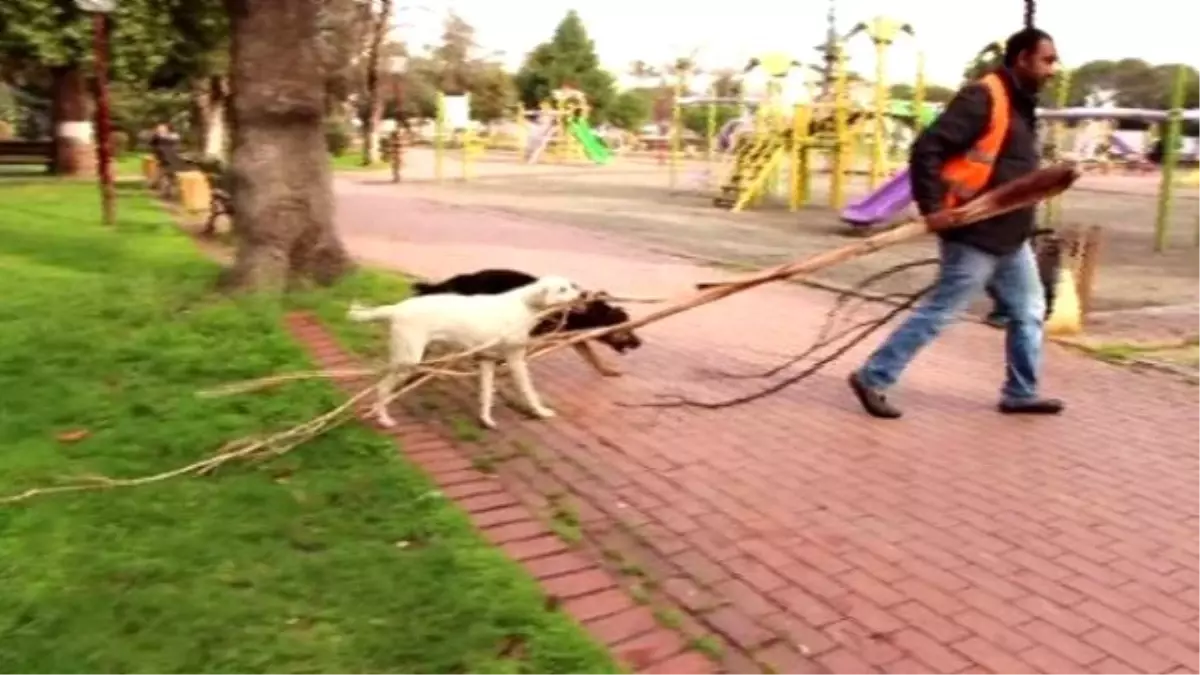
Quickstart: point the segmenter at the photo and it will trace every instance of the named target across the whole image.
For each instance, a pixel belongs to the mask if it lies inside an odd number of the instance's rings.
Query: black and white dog
[[[490,295],[504,293],[534,282],[539,278],[524,272],[510,269],[485,269],[479,271],[457,275],[437,283],[414,283],[413,288],[415,295],[427,295],[448,293],[462,295]],[[583,306],[558,315],[548,317],[533,329],[532,335],[539,336],[558,331],[567,332],[601,328],[619,325],[629,320],[629,315],[625,310],[600,299],[591,299]],[[639,337],[631,330],[618,330],[596,338],[620,354],[638,348],[642,343]],[[619,370],[603,362],[587,341],[572,345],[577,353],[595,370],[605,376],[617,376],[621,374]]]
[[[1058,279],[1062,265],[1064,250],[1064,240],[1051,228],[1042,228],[1035,231],[1031,239],[1035,251],[1040,279],[1044,289],[1045,307],[1044,318],[1048,319],[1052,314],[1056,297]],[[1010,314],[990,282],[986,289],[994,306],[986,319],[987,323],[995,327],[1005,327]]]

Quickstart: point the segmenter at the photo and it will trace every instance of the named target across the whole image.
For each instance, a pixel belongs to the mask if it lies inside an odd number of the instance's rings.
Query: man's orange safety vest
[[[992,174],[995,163],[1010,127],[1010,104],[1008,91],[999,73],[990,73],[977,82],[988,90],[991,102],[990,118],[983,136],[963,155],[950,160],[944,165],[941,176],[947,188],[944,206],[950,208],[960,205],[973,198],[984,189]]]

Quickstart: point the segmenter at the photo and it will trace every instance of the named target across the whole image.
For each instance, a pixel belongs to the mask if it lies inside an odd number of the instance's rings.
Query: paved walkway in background
[[[1062,418],[1005,418],[993,411],[1002,369],[1002,339],[993,329],[958,324],[917,361],[896,394],[907,415],[901,422],[872,421],[859,410],[843,380],[869,343],[800,385],[744,406],[717,411],[623,407],[667,393],[720,399],[758,389],[765,381],[722,379],[714,371],[752,372],[773,365],[812,342],[832,297],[806,289],[778,284],[740,295],[643,328],[645,347],[619,360],[627,376],[600,379],[569,351],[539,361],[535,375],[539,388],[560,417],[537,423],[504,408],[497,419],[508,432],[532,438],[541,459],[517,458],[512,471],[574,494],[585,530],[626,542],[660,590],[689,612],[687,627],[719,634],[726,644],[725,667],[734,672],[1196,672],[1198,643],[1198,390],[1169,378],[1133,373],[1049,346],[1045,371],[1046,393],[1065,397],[1070,407]],[[571,276],[585,286],[638,296],[672,295],[723,273],[640,251],[627,243],[564,226],[404,198],[387,187],[338,181],[340,229],[352,252],[362,259],[434,278],[483,267],[506,266]]]

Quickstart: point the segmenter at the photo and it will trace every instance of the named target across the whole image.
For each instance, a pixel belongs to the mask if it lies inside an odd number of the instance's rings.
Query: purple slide
[[[1110,145],[1114,155],[1124,158],[1137,158],[1141,153],[1137,152],[1130,144],[1120,137],[1114,134],[1110,138]]]
[[[841,213],[842,220],[856,227],[865,227],[893,219],[912,202],[911,188],[908,168],[892,176],[884,185],[858,202],[848,205]]]

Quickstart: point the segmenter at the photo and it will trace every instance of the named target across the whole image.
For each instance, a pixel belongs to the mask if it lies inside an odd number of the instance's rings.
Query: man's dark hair
[[[1052,40],[1051,36],[1046,32],[1040,29],[1032,27],[1027,27],[1010,36],[1005,43],[1003,62],[1006,67],[1011,67],[1015,66],[1021,54],[1034,50],[1044,40]]]
[[[1024,28],[1008,38],[1005,44],[1003,59],[1004,66],[1011,67],[1015,66],[1021,54],[1037,48],[1042,40],[1052,40],[1051,36],[1046,32],[1034,27],[1034,22],[1036,10],[1036,0],[1024,0],[1023,4],[1024,8],[1023,19]]]

